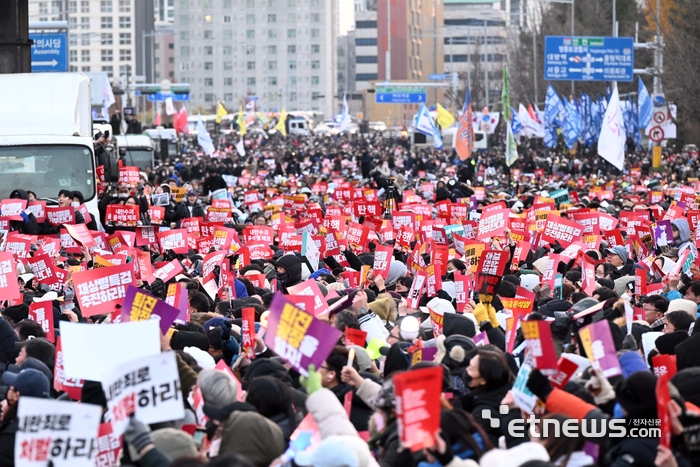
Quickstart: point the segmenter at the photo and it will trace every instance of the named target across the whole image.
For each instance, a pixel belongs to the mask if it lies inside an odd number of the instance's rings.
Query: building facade
[[[175,63],[174,28],[172,23],[164,22],[157,22],[155,26],[154,40],[154,82],[159,84],[162,80],[167,79],[174,83],[175,75]]]
[[[254,99],[265,111],[286,110],[318,110],[330,119],[338,110],[338,67],[337,63],[338,31],[338,6],[336,1],[318,0],[177,0],[175,7],[175,81],[191,84],[191,107],[211,112],[220,100],[229,111],[235,110],[249,99]]]
[[[153,56],[150,47],[144,47],[144,34],[153,29],[154,17],[152,0],[29,0],[29,16],[31,22],[50,21],[67,21],[69,30],[69,71],[88,72],[105,72],[111,77],[118,77],[126,74],[148,76],[152,71]]]

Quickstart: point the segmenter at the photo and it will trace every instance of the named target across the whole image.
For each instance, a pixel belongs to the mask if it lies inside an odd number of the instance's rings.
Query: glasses
[[[330,367],[324,366],[323,365],[319,367],[319,369],[323,369],[327,371],[335,371],[329,368]]]
[[[660,311],[654,308],[648,307],[643,307],[644,311],[646,312],[650,312],[661,313]]]

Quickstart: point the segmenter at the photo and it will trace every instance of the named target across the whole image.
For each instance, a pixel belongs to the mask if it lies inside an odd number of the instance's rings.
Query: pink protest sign
[[[616,350],[612,338],[609,322],[606,320],[602,320],[584,327],[579,330],[579,335],[588,358],[592,362],[594,367],[601,369],[606,378],[618,375],[622,373],[620,365],[616,354]]]

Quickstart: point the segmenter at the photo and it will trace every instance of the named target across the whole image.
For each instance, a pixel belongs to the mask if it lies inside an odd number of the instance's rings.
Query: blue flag
[[[566,118],[565,116],[563,132],[566,145],[569,149],[573,149],[581,133],[581,124],[579,114],[573,101],[568,101],[565,97]]]
[[[513,134],[516,135],[520,133],[523,129],[523,127],[522,123],[519,118],[518,114],[515,110],[515,109],[511,107],[511,129]]]
[[[547,91],[545,105],[545,124],[560,126],[562,125],[561,114],[563,114],[565,110],[564,105],[553,87],[550,85]]]
[[[638,87],[638,95],[637,106],[639,115],[638,118],[638,127],[643,128],[647,128],[647,127],[651,121],[653,114],[653,105],[648,91],[641,78],[639,78]]]
[[[639,123],[639,118],[636,106],[632,105],[631,115],[632,131],[632,137],[634,141],[637,148],[641,148],[641,135]]]

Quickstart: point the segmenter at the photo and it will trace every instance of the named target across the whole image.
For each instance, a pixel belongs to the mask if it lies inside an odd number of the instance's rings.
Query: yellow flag
[[[239,132],[241,136],[243,136],[247,133],[245,121],[242,110],[242,105],[240,108],[239,106],[239,111],[237,119],[237,122],[239,126]]]
[[[437,106],[437,122],[443,129],[452,126],[455,121],[455,119],[451,113],[438,103]]]
[[[216,120],[214,121],[218,124],[220,124],[223,118],[223,117],[227,115],[227,112],[221,102],[219,102],[217,108]]]
[[[275,130],[279,131],[282,135],[286,137],[287,134],[285,125],[286,119],[287,114],[285,109],[283,109],[279,117],[278,123],[276,124],[275,129]]]

